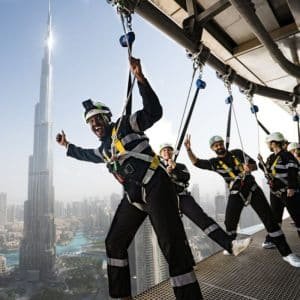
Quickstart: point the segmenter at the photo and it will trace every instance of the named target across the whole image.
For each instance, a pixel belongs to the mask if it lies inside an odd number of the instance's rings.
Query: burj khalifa
[[[55,247],[54,201],[53,172],[52,135],[52,131],[51,108],[52,104],[51,89],[51,74],[52,68],[51,59],[52,34],[51,29],[51,21],[50,0],[49,2],[47,33],[45,41],[44,54],[41,67],[40,94],[39,102],[35,106],[34,139],[33,153],[29,158],[28,189],[28,198],[24,204],[24,234],[20,249],[20,270],[28,276],[32,276],[37,280],[47,279],[53,272],[56,254]]]

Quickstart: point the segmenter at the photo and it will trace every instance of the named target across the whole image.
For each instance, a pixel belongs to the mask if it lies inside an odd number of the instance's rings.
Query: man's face
[[[88,124],[90,125],[91,129],[98,138],[100,139],[105,136],[105,132],[106,124],[101,115],[100,114],[96,114],[98,115],[93,116],[88,119]]]
[[[274,143],[273,142],[269,142],[267,143],[270,151],[273,152],[274,152],[273,147]]]
[[[170,147],[167,147],[163,148],[160,152],[161,157],[165,160],[167,160],[172,159],[173,153],[173,149]]]
[[[220,156],[224,156],[226,154],[226,150],[224,144],[224,142],[222,141],[218,141],[220,142],[216,142],[212,145],[211,149],[216,152],[217,155]]]

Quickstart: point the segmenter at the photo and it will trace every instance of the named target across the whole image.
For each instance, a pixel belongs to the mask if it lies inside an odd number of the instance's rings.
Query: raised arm
[[[130,64],[132,72],[136,78],[138,82],[139,91],[143,101],[143,108],[133,114],[130,118],[130,124],[133,130],[137,132],[142,132],[149,128],[162,117],[162,108],[160,104],[159,100],[157,96],[144,76],[139,59],[131,58]]]
[[[186,150],[188,154],[189,158],[194,165],[197,161],[197,158],[193,152],[191,148],[191,135],[189,134],[187,134],[185,139],[184,144],[186,148]]]
[[[184,144],[186,148],[188,155],[191,161],[194,165],[195,166],[199,168],[209,170],[213,170],[213,168],[209,160],[199,159],[193,152],[191,148],[191,135],[188,134],[185,139]]]

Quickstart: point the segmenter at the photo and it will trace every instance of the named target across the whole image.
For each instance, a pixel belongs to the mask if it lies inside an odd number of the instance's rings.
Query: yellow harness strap
[[[117,152],[121,154],[121,155],[125,153],[126,151],[122,143],[117,137],[117,134],[115,126],[112,131],[112,142],[113,146],[117,151]]]
[[[230,168],[221,160],[219,160],[220,166],[226,171],[228,171],[229,176],[234,179],[236,178],[236,176],[233,172],[231,168]],[[244,170],[242,165],[240,161],[233,155],[232,156],[234,160],[235,166],[238,166],[240,171],[241,172],[245,171]]]
[[[158,167],[160,163],[159,157],[155,154],[153,157],[153,161],[152,159],[150,166],[148,167],[153,170],[156,170]]]
[[[279,155],[274,162],[271,167],[272,173],[272,174],[275,178],[276,173],[276,169],[275,168],[277,164],[280,157]]]

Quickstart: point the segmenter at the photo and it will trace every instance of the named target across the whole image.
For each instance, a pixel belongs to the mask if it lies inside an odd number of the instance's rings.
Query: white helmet
[[[274,132],[270,134],[266,137],[266,142],[269,143],[273,141],[278,142],[284,142],[285,140],[285,139],[282,133],[278,132]]]
[[[88,119],[95,115],[100,114],[109,124],[112,114],[109,108],[103,103],[99,102],[95,102],[90,99],[88,99],[82,103],[85,109],[84,116],[86,122],[88,123]]]
[[[212,147],[214,143],[219,142],[224,142],[224,140],[221,136],[215,135],[216,136],[212,136],[209,140],[209,144],[211,148]]]
[[[165,148],[171,148],[173,152],[174,150],[174,148],[172,144],[170,143],[164,143],[160,145],[159,149],[159,153]]]
[[[288,145],[287,150],[288,151],[292,151],[293,150],[300,149],[300,144],[295,142],[292,142]]]

